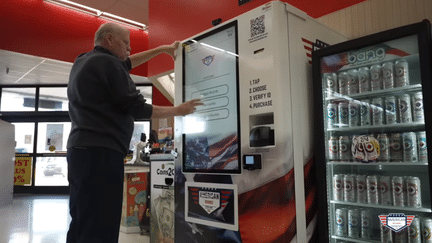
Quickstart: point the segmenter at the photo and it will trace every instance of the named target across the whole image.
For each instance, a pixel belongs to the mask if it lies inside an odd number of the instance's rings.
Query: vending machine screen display
[[[204,105],[198,106],[196,112],[183,118],[183,172],[220,173],[237,174],[241,173],[240,158],[240,147],[238,98],[239,94],[238,83],[238,52],[237,21],[233,21],[212,31],[183,43],[183,102],[195,99],[200,99]]]

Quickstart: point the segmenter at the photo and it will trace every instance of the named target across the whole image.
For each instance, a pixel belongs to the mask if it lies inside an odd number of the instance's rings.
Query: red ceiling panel
[[[42,0],[2,0],[2,6],[0,9],[0,21],[2,24],[0,28],[3,38],[0,38],[0,49],[1,49],[64,61],[73,62],[78,55],[84,52],[90,51],[93,47],[94,34],[100,25],[108,21],[98,17],[65,8],[58,5],[49,3]],[[148,33],[134,28],[130,28],[131,34],[131,45],[133,53],[148,49]],[[147,75],[147,67],[144,65],[133,70],[134,74],[145,76]]]

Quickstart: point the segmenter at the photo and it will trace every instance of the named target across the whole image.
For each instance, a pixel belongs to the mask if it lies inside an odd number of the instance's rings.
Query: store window
[[[1,104],[0,111],[4,112],[5,111],[13,112],[28,111],[35,111],[35,102],[36,98],[35,96],[36,92],[36,88],[2,88],[1,99]]]
[[[71,128],[71,122],[39,122],[38,125],[37,153],[65,153],[67,150],[66,146],[67,141]]]
[[[12,123],[15,127],[15,139],[16,143],[15,152],[18,153],[33,153],[33,146],[34,142],[33,141],[35,124],[33,123]]]
[[[39,107],[38,105],[39,111],[68,111],[68,106],[67,89],[66,87],[52,88],[44,88],[40,87]]]
[[[19,86],[3,87],[0,86],[0,111],[1,119],[10,122],[15,125],[15,136],[16,146],[15,153],[24,154],[25,158],[31,161],[26,176],[28,176],[29,183],[21,184],[16,184],[14,188],[14,193],[64,193],[68,191],[68,172],[66,155],[67,149],[67,142],[71,127],[70,119],[68,113],[67,85],[55,85],[53,86],[37,86],[23,87]],[[133,150],[135,146],[141,139],[141,134],[146,133],[146,140],[150,138],[151,125],[151,121],[137,121],[130,144],[130,149]],[[147,104],[152,104],[152,86],[145,85],[141,85],[136,87],[146,100]]]
[[[66,157],[36,157],[35,178],[35,186],[67,186],[69,185],[67,177],[68,173],[67,161]]]

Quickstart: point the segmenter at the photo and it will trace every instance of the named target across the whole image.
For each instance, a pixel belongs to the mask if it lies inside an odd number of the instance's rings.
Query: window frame
[[[68,110],[64,111],[39,111],[40,88],[67,88],[67,84],[44,84],[22,85],[0,85],[0,106],[1,108],[2,96],[2,92],[3,88],[36,88],[35,99],[35,111],[0,111],[0,119],[10,123],[34,123],[33,144],[33,153],[27,153],[32,159],[32,168],[31,185],[29,186],[14,185],[14,193],[48,194],[69,194],[69,186],[35,186],[35,171],[37,158],[42,157],[66,157],[66,153],[38,153],[37,149],[38,137],[38,127],[39,123],[54,122],[70,122]],[[153,84],[140,83],[136,83],[137,88],[145,86],[148,86],[152,88],[152,101],[153,99]],[[151,119],[140,119],[135,121],[137,122],[150,121],[150,129],[151,131],[152,123]]]

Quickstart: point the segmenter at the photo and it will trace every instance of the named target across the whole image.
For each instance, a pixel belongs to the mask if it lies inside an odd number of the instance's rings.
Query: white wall
[[[317,19],[320,22],[337,31],[351,39],[402,26],[422,21],[424,19],[428,19],[432,22],[432,0],[368,0],[352,6],[324,16]]]

